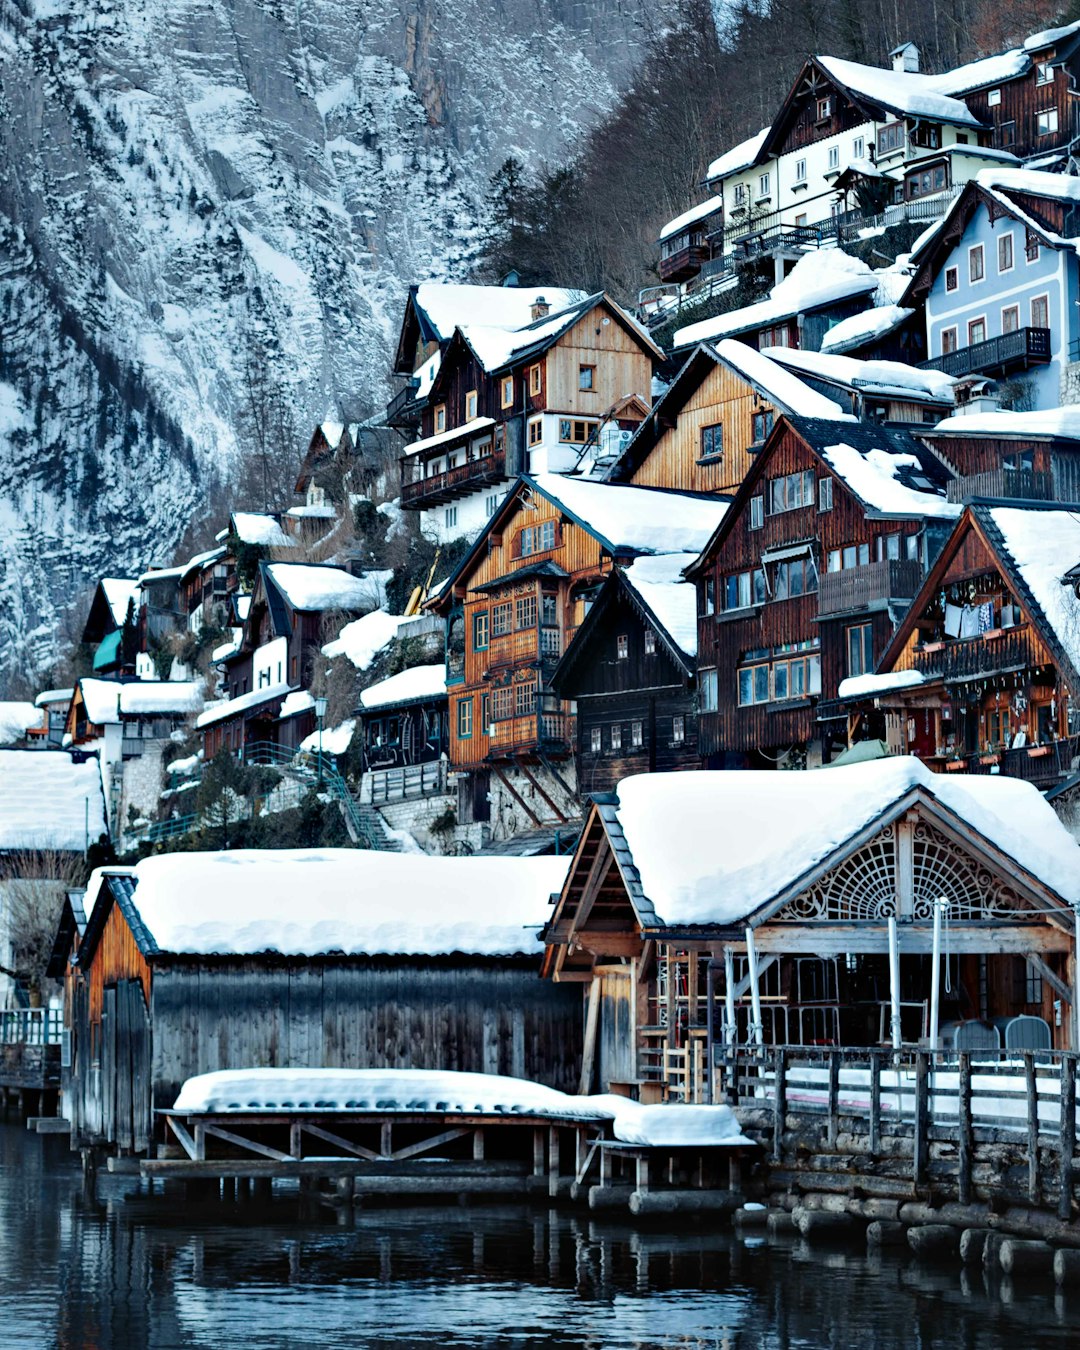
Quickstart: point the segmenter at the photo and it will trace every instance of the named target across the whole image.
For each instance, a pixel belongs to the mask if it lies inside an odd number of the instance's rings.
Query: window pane
[[[789,564],[789,596],[794,597],[802,595],[804,588],[804,564],[800,559]]]
[[[786,699],[788,695],[788,663],[778,663],[774,669],[774,697],[778,700]]]
[[[724,583],[725,587],[724,606],[725,610],[733,610],[739,607],[739,578],[736,574],[726,578]]]
[[[749,606],[751,602],[750,585],[750,575],[747,571],[738,575],[738,601],[740,607],[744,607]]]
[[[820,665],[820,655],[814,655],[808,658],[808,685],[807,692],[811,694],[820,694],[821,690]]]
[[[766,664],[754,668],[754,702],[767,702],[769,698],[769,668]]]
[[[774,583],[774,599],[781,600],[788,598],[788,566],[785,562],[777,565]]]
[[[766,595],[765,577],[764,570],[759,568],[754,570],[753,574],[753,602],[757,604],[765,603]]]
[[[801,697],[805,691],[805,661],[799,660],[790,664],[790,697]]]
[[[753,702],[753,672],[749,669],[743,669],[738,672],[739,688],[739,703],[744,706]]]

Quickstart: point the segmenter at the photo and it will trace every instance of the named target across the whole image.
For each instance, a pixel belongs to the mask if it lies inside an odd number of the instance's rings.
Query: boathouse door
[[[599,1058],[600,1092],[608,1092],[614,1084],[629,1084],[636,1079],[634,1050],[635,1036],[633,1010],[633,990],[632,969],[627,966],[609,966],[596,969],[601,983],[600,999]]]
[[[150,1136],[150,1102],[151,1042],[149,1018],[140,980],[125,980],[103,989],[101,1069],[102,1132],[106,1140],[122,1151],[142,1152],[148,1148]]]

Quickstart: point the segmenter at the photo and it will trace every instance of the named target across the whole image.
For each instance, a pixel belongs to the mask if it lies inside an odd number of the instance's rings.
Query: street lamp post
[[[318,786],[321,790],[323,783],[323,727],[329,701],[325,698],[315,698],[314,704],[318,725]]]

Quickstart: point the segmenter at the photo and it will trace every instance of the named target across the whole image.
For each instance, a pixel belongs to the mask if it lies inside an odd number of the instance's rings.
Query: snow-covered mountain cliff
[[[385,398],[388,361],[406,285],[425,276],[462,278],[483,244],[488,176],[507,155],[550,160],[610,103],[633,69],[646,17],[658,14],[647,0],[188,0],[0,0],[0,674],[48,662],[56,648],[56,607],[90,579],[167,559],[177,538],[214,489],[237,475],[244,403],[280,382],[304,426],[327,414],[360,416]]]

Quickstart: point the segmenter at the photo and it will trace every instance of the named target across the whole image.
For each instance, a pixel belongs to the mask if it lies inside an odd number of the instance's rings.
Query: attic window
[[[542,368],[539,363],[530,367],[528,371],[529,389],[531,395],[540,395],[542,386]]]
[[[1001,102],[1001,89],[992,89],[988,91],[987,100],[988,107],[993,107],[1000,106]]]
[[[476,390],[471,390],[466,393],[465,400],[465,412],[466,420],[474,420],[478,414],[478,394]]]
[[[504,376],[501,382],[501,406],[503,409],[511,407],[514,401],[514,379],[512,375]]]
[[[650,628],[645,630],[644,635],[644,654],[648,655],[655,654],[656,650],[656,635],[654,630]]]
[[[819,122],[827,120],[831,117],[832,112],[831,103],[831,97],[823,97],[817,99],[816,106],[816,120]]]
[[[446,417],[446,404],[440,404],[435,407],[434,412],[434,429],[436,435],[445,431],[447,426]]]
[[[1040,86],[1052,83],[1054,78],[1052,68],[1049,62],[1038,62],[1036,65],[1036,85]]]
[[[596,388],[595,384],[596,366],[583,364],[579,366],[579,390],[591,392]]]
[[[629,650],[628,635],[624,634],[617,635],[616,643],[618,660],[628,660],[629,656]]]

